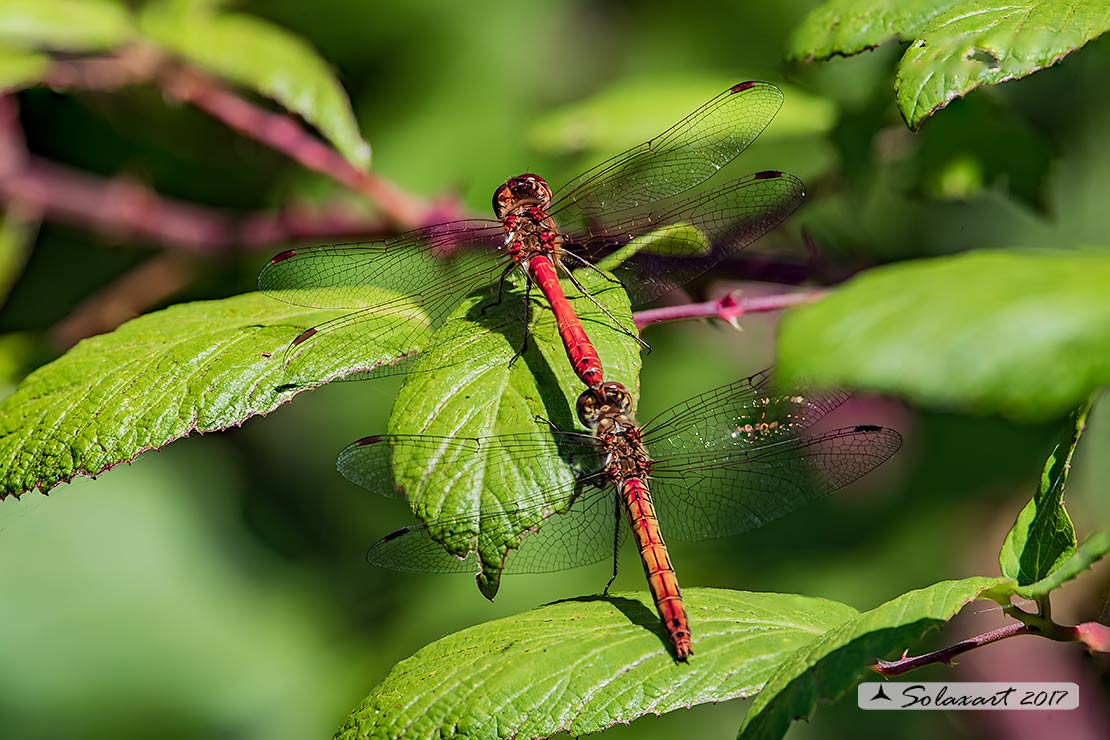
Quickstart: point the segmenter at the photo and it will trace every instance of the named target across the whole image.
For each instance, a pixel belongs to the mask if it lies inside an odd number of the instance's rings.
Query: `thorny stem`
[[[816,290],[763,296],[739,297],[735,291],[720,299],[698,303],[671,306],[637,312],[634,316],[636,326],[640,331],[651,324],[688,319],[715,318],[724,320],[735,326],[739,317],[745,314],[775,311],[819,300],[827,293],[823,290]]]
[[[1031,634],[1035,632],[1029,625],[1018,622],[972,637],[945,648],[918,656],[910,657],[904,654],[901,658],[893,661],[878,660],[876,664],[871,667],[873,671],[885,677],[894,677],[929,664],[940,663],[950,665],[956,656],[978,647],[1022,634]]]
[[[1088,625],[1070,626],[1055,624],[1048,618],[1046,607],[1047,599],[1037,599],[1040,614],[1032,614],[1012,605],[1004,607],[1004,612],[1020,621],[975,636],[939,650],[911,657],[904,653],[902,657],[893,661],[878,660],[871,670],[885,677],[894,677],[926,665],[940,663],[951,665],[956,656],[982,646],[1020,635],[1035,635],[1062,642],[1081,642],[1093,649],[1101,649],[1095,640],[1090,638]]]

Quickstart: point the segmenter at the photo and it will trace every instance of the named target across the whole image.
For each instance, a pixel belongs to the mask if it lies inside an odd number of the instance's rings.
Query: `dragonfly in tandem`
[[[846,392],[806,390],[775,392],[769,370],[688,399],[639,426],[634,419],[631,396],[625,387],[612,381],[584,392],[577,402],[578,417],[591,433],[549,430],[476,438],[376,434],[353,443],[340,454],[338,468],[349,480],[378,493],[406,496],[424,523],[391,533],[369,548],[368,560],[387,567],[418,572],[477,572],[478,586],[490,600],[497,592],[502,570],[519,573],[556,571],[615,558],[625,529],[619,525],[623,510],[639,550],[650,589],[677,659],[685,661],[692,652],[691,632],[676,577],[661,532],[677,539],[694,540],[738,534],[783,516],[811,500],[846,486],[879,466],[899,449],[902,439],[895,430],[863,424],[815,433],[809,428],[848,399]],[[465,501],[475,506],[469,514],[432,512],[422,502]]]
[[[658,233],[663,226],[682,225],[612,270],[624,285],[634,307],[652,301],[707,270],[781,223],[802,201],[805,189],[797,177],[778,171],[759,172],[710,189],[698,188],[749,146],[772,120],[782,104],[782,91],[764,82],[744,82],[729,88],[655,138],[595,166],[553,192],[540,176],[528,173],[510,179],[495,191],[493,205],[496,220],[472,219],[434,225],[378,241],[287,250],[274,256],[259,275],[259,290],[293,304],[355,311],[304,331],[293,340],[286,359],[293,374],[306,363],[306,351],[348,354],[378,337],[413,326],[412,305],[418,305],[431,326],[436,326],[469,295],[497,284],[499,299],[507,277],[522,270],[528,288],[539,286],[556,316],[558,329],[572,367],[587,387],[598,388],[605,379],[600,359],[562,289],[557,268],[581,290],[572,268],[592,265],[620,250],[634,239]],[[421,254],[443,269],[433,276],[398,258],[405,252]],[[367,302],[370,286],[391,290],[396,299]],[[419,323],[403,344],[428,330]],[[612,319],[620,329],[638,338],[632,329]]]

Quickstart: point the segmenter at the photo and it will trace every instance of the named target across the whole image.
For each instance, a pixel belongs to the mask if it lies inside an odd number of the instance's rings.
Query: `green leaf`
[[[619,151],[650,139],[690,113],[693,109],[742,79],[736,76],[730,77],[686,76],[666,79],[632,80],[608,88],[595,96],[555,111],[539,119],[530,130],[530,145],[542,151],[560,153],[583,151]],[[784,95],[783,105],[774,122],[761,136],[764,141],[829,132],[836,122],[837,110],[832,101],[780,84]]]
[[[228,299],[184,304],[132,320],[113,332],[85,340],[57,360],[29,375],[15,392],[0,403],[0,499],[38,488],[44,491],[77,475],[92,475],[189,434],[222,429],[275,409],[307,386],[289,387],[283,355],[291,340],[304,329],[338,315],[335,311],[303,309],[254,293]],[[308,369],[321,381],[372,365],[390,363],[416,349],[400,343],[413,327],[408,324],[392,333],[376,335],[374,344],[348,348],[347,354],[313,353]],[[383,290],[381,300],[397,299]]]
[[[299,37],[271,23],[246,15],[219,12],[206,4],[180,4],[165,2],[151,5],[140,15],[140,28],[147,37],[164,48],[215,74],[269,97],[301,116],[332,142],[340,153],[358,167],[368,167],[370,159],[370,147],[362,138],[347,96],[332,70],[313,48]]]
[[[935,16],[955,5],[964,4],[965,0],[829,0],[813,10],[795,30],[791,38],[789,54],[792,59],[809,61],[828,59],[837,55],[851,55],[877,47],[891,40],[908,41],[924,30]]]
[[[1020,2],[1009,0],[969,0],[952,7],[932,19],[927,30],[914,41],[899,64],[895,82],[896,97],[901,113],[912,129],[917,129],[924,119],[953,100],[983,85],[995,84],[1023,77],[1053,64],[1110,29],[1110,5],[1104,0],[1040,0]]]
[[[95,51],[112,49],[130,41],[134,34],[133,18],[124,6],[111,0],[6,0],[0,7],[0,43],[29,49],[44,48],[65,51]]]
[[[1057,564],[1053,570],[1041,580],[1026,586],[1015,589],[1016,594],[1023,597],[1033,599],[1044,596],[1056,589],[1065,582],[1075,577],[1086,570],[1110,551],[1110,532],[1100,532],[1091,536],[1081,545],[1073,550],[1068,558]]]
[[[546,737],[564,732],[576,737],[650,714],[656,715],[697,704],[753,695],[781,661],[812,639],[857,614],[850,607],[830,601],[793,595],[752,593],[696,588],[685,592],[696,652],[687,665],[674,662],[649,595],[634,593],[559,602],[519,615],[479,625],[441,639],[397,665],[340,727],[335,740],[357,740],[374,737],[436,738],[449,737],[485,738]]]
[[[958,256],[916,261],[878,268],[856,277],[820,302],[794,309],[784,317],[779,338],[779,377],[784,384],[805,378],[818,384],[900,394],[923,404],[974,409],[1028,419],[1041,419],[1063,414],[1086,400],[1094,390],[1110,382],[1110,256],[1094,253],[1032,253],[981,251]]]
[[[0,91],[19,89],[37,83],[43,76],[49,63],[49,56],[38,52],[9,46],[0,43]]]
[[[1015,523],[1007,535],[1000,553],[999,563],[1002,574],[1013,579],[1021,586],[1026,586],[1044,578],[1055,570],[1075,552],[1076,542],[1074,527],[1064,507],[1063,496],[1073,454],[1084,429],[1090,405],[1086,404],[1073,413],[1070,424],[1046,462],[1037,492],[1019,514]]]
[[[778,666],[749,709],[739,733],[740,740],[775,739],[783,737],[793,719],[809,717],[820,700],[834,701],[859,682],[874,661],[887,655],[899,653],[930,630],[947,622],[967,604],[996,590],[990,597],[1004,597],[1012,584],[1008,579],[975,577],[957,581],[947,581],[907,593],[844,622],[802,646]]]
[[[957,97],[963,96],[977,87],[1023,77],[1051,65],[1110,29],[1110,6],[1103,0],[945,0],[832,0],[813,10],[793,35],[790,54],[795,59],[826,59],[836,55],[852,55],[894,39],[913,42],[899,63],[894,87],[900,111],[911,128],[916,130],[925,118]]]
[[[492,302],[490,296],[477,296],[465,302],[442,327],[410,372],[394,405],[389,425],[390,433],[467,437],[538,431],[537,414],[565,431],[580,428],[574,407],[583,385],[572,371],[559,338],[553,314],[542,296],[532,295],[529,350],[511,366],[510,362],[524,342],[520,292],[512,291],[496,308],[481,310]],[[501,516],[483,519],[484,531],[463,533],[434,522],[446,516],[487,515],[516,509],[528,489],[524,481],[541,479],[546,487],[573,481],[574,472],[556,451],[538,466],[522,460],[517,467],[499,467],[494,475],[487,475],[493,452],[487,449],[460,460],[422,448],[394,449],[393,467],[397,485],[404,490],[416,517],[430,523],[430,533],[438,542],[450,541],[452,552],[461,557],[476,549],[482,564],[480,588],[491,599],[496,592],[505,553],[518,546],[525,531],[542,523],[540,519],[510,522]],[[563,287],[601,359],[606,379],[624,383],[635,395],[640,365],[639,347],[633,338],[616,330],[600,309],[566,282]],[[594,270],[584,269],[575,273],[583,287],[622,324],[633,326],[626,292]]]

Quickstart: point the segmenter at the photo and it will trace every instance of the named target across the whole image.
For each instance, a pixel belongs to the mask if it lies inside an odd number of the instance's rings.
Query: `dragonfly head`
[[[536,206],[545,210],[552,200],[552,192],[545,180],[537,175],[526,173],[510,179],[496,190],[493,197],[493,208],[497,219],[503,219],[506,215],[530,206]]]
[[[614,382],[606,382],[594,389],[589,389],[582,393],[577,402],[577,411],[580,421],[589,428],[601,433],[613,431],[615,426],[628,427],[634,424],[631,418],[632,401],[631,394],[622,384]]]

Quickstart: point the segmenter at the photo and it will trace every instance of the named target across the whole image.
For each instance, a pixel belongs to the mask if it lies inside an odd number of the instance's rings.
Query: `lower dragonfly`
[[[620,383],[610,382],[584,392],[576,403],[579,419],[591,432],[542,431],[476,438],[393,435],[368,436],[347,447],[340,455],[338,469],[353,482],[386,495],[397,490],[394,482],[426,480],[437,467],[455,471],[481,471],[503,483],[504,471],[515,465],[511,483],[523,482],[530,490],[517,490],[512,506],[482,498],[481,514],[425,517],[425,524],[398,529],[373,545],[367,555],[370,562],[402,570],[433,572],[475,572],[484,595],[494,598],[502,569],[517,572],[547,572],[615,559],[622,537],[621,508],[627,516],[657,609],[678,661],[692,654],[692,638],[682,597],[661,532],[679,539],[693,540],[737,534],[787,514],[807,502],[845,486],[879,466],[900,448],[901,436],[882,426],[860,425],[811,434],[807,429],[849,398],[841,391],[774,392],[769,369],[682,402],[640,426],[634,421],[631,394]],[[553,481],[550,470],[561,468],[569,473]],[[468,559],[471,552],[479,554],[477,564]]]

